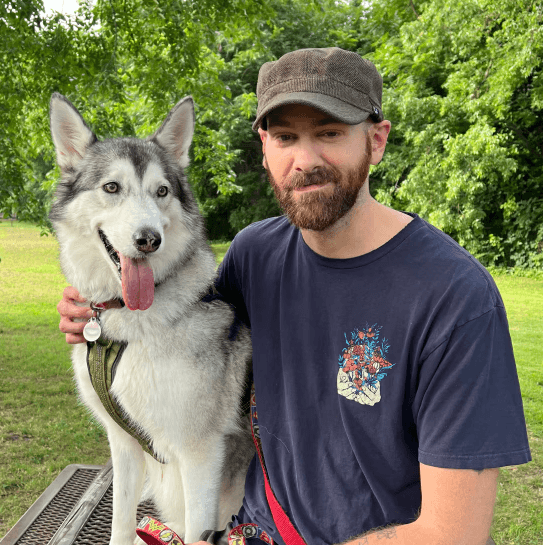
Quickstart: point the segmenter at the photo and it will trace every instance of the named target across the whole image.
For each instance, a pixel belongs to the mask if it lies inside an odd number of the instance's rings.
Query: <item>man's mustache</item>
[[[288,180],[286,187],[289,189],[297,189],[313,185],[323,185],[327,183],[337,183],[340,177],[340,173],[328,168],[318,168],[308,173],[304,172],[294,172]]]

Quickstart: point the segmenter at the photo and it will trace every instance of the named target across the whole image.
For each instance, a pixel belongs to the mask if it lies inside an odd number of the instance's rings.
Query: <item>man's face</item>
[[[302,105],[289,105],[274,110],[267,119],[268,131],[259,131],[263,140],[264,164],[277,199],[292,224],[302,229],[324,231],[349,212],[355,203],[360,191],[367,179],[372,158],[372,142],[363,125],[349,125],[339,122],[315,108]]]

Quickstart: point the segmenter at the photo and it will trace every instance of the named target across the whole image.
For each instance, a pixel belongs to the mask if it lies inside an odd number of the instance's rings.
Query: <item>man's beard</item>
[[[371,140],[366,138],[366,151],[359,165],[343,175],[339,169],[334,166],[316,169],[310,173],[296,172],[287,179],[284,189],[279,188],[269,169],[267,169],[269,179],[279,203],[292,225],[302,229],[317,231],[323,231],[335,223],[352,209],[368,176],[371,160],[372,145]],[[293,194],[294,189],[316,184],[321,185],[331,182],[333,189],[332,195],[322,194],[329,191],[328,189],[311,191],[306,194],[300,194],[296,199]]]

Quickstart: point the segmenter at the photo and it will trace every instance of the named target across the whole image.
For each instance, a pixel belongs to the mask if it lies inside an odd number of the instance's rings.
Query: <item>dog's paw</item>
[[[136,535],[135,539],[133,543],[133,545],[146,545],[146,544],[140,537]]]

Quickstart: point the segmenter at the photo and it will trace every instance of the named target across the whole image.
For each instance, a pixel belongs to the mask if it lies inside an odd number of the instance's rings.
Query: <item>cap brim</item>
[[[251,128],[255,131],[259,128],[263,118],[273,110],[284,105],[295,104],[300,104],[313,107],[327,114],[341,122],[347,124],[354,125],[364,122],[372,113],[372,111],[366,111],[360,108],[353,106],[333,97],[316,93],[304,92],[295,92],[278,94],[258,115]]]

